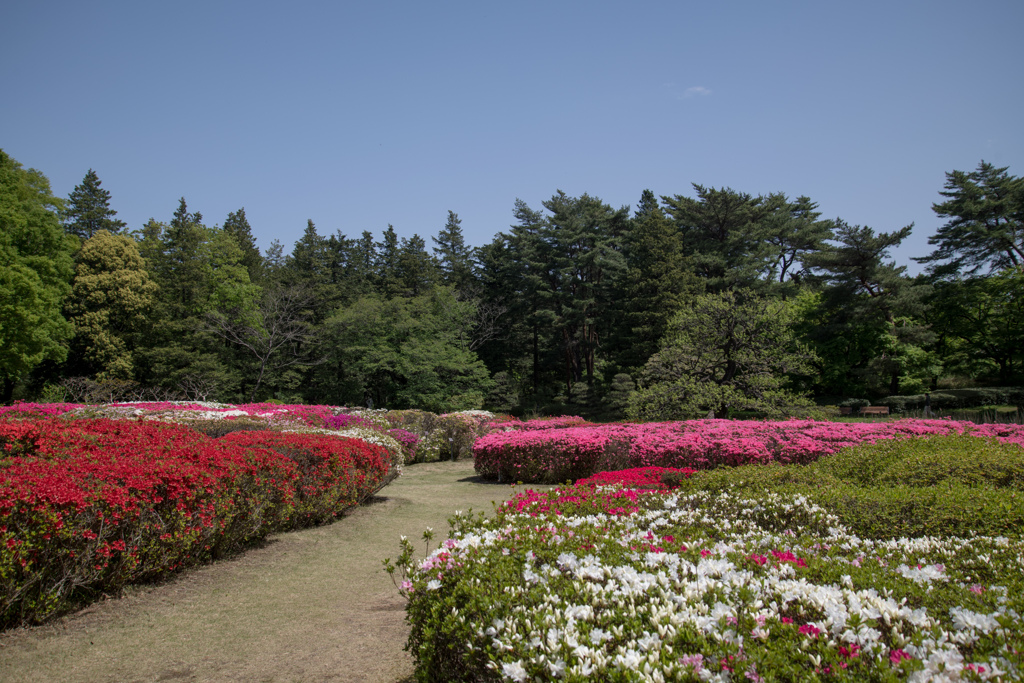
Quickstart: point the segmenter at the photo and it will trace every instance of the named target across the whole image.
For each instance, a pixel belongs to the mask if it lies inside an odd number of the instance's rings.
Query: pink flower
[[[799,633],[813,637],[817,637],[821,632],[821,630],[812,624],[804,624],[799,627]]]

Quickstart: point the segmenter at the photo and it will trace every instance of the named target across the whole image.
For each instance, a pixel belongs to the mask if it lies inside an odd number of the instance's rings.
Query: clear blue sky
[[[262,249],[276,238],[289,250],[311,217],[322,234],[380,232],[391,222],[401,236],[437,234],[451,209],[460,215],[468,243],[481,245],[508,228],[517,196],[536,209],[558,189],[633,207],[646,187],[660,195],[691,194],[691,182],[757,194],[778,191],[812,197],[826,215],[887,232],[915,222],[914,234],[894,256],[902,263],[931,251],[926,241],[941,223],[931,210],[949,170],[973,170],[982,158],[1024,176],[1024,1],[886,2],[433,2],[40,2],[5,2],[0,9],[0,147],[21,163],[46,173],[57,195],[66,196],[93,167],[121,218],[136,229],[151,217],[168,221],[181,196],[212,225],[243,206]]]

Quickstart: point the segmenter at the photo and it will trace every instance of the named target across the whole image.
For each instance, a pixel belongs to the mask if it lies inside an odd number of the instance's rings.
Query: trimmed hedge
[[[930,392],[931,407],[932,411],[942,411],[966,409],[989,405],[1007,405],[1024,406],[1024,387],[987,387],[983,388],[953,389]],[[901,414],[911,410],[923,410],[925,406],[926,396],[922,394],[913,395],[891,396],[877,400],[875,404],[889,407],[891,413]]]
[[[927,536],[1024,536],[1024,450],[1016,445],[966,434],[883,441],[847,448],[829,457],[807,465],[753,465],[702,472],[666,483],[684,490],[726,491],[759,496],[769,492],[804,495],[836,515],[852,532],[869,539]]]

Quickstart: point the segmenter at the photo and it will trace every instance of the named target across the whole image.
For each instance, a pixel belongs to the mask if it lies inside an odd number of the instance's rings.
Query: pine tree
[[[924,349],[935,337],[920,319],[925,311],[924,297],[931,291],[928,286],[910,279],[905,275],[906,267],[886,261],[889,249],[898,246],[912,231],[912,224],[891,233],[876,233],[868,226],[852,226],[837,218],[834,238],[837,243],[805,256],[805,263],[817,283],[826,285],[824,304],[829,322],[815,330],[815,340],[828,344],[836,340],[846,344],[858,344],[862,336],[873,340],[869,346],[841,348],[834,358],[820,353],[825,362],[854,369],[869,380],[884,378],[884,383],[875,386],[879,390],[898,395],[902,380],[910,373],[930,367]]]
[[[223,230],[234,238],[243,254],[242,263],[246,268],[252,282],[258,282],[262,280],[264,266],[264,262],[256,243],[246,216],[244,206],[236,212],[230,212],[223,226]]]
[[[933,210],[938,216],[950,219],[927,241],[938,248],[930,256],[914,259],[922,263],[931,263],[930,271],[939,276],[957,275],[963,271],[973,275],[986,266],[992,271],[1024,265],[1024,178],[1017,178],[1007,173],[1007,167],[999,168],[982,161],[974,172],[955,171],[946,174],[945,190],[939,193],[947,200],[933,205]]]
[[[115,218],[117,212],[109,207],[111,193],[101,187],[101,182],[94,170],[90,168],[86,174],[81,184],[77,185],[69,196],[66,210],[63,215],[64,230],[83,239],[89,239],[100,230],[106,230],[114,234],[120,233],[126,226],[124,222]]]
[[[752,286],[765,270],[764,255],[758,251],[759,240],[752,240],[751,235],[761,231],[761,223],[769,212],[767,198],[738,192],[730,188],[715,189],[693,184],[696,198],[679,195],[663,198],[666,210],[676,224],[684,252],[691,257],[696,274],[706,280],[709,291],[720,291],[739,286]]]
[[[207,280],[207,265],[200,250],[206,238],[201,212],[189,213],[186,201],[183,196],[163,237],[163,250],[161,261],[157,266],[155,274],[160,285],[162,297],[169,306],[170,317],[175,320],[182,320],[198,313],[202,305],[203,289]]]
[[[613,326],[613,299],[617,278],[626,267],[621,251],[621,242],[629,227],[628,206],[615,210],[597,198],[584,194],[576,198],[559,191],[543,205],[552,215],[546,219],[542,233],[550,249],[551,288],[547,297],[561,341],[566,392],[571,393],[573,384],[585,380],[589,388],[594,386],[597,350]]]
[[[637,207],[630,230],[624,242],[627,270],[619,306],[620,322],[615,340],[616,354],[621,366],[627,368],[640,368],[656,350],[665,333],[668,321],[687,299],[703,292],[703,284],[692,271],[692,265],[686,257],[678,231],[662,210],[653,192],[645,190]]]
[[[465,244],[461,226],[461,221],[456,213],[449,210],[446,224],[437,237],[431,237],[435,245],[433,252],[439,266],[444,284],[454,287],[456,292],[466,295],[473,279],[472,252]]]
[[[401,295],[408,298],[424,295],[436,284],[438,271],[436,262],[431,255],[427,253],[425,241],[419,235],[415,234],[410,238],[401,238],[396,275],[401,288]]]
[[[398,262],[400,249],[398,236],[390,223],[383,235],[382,241],[376,244],[374,264],[375,278],[379,293],[387,299],[393,298],[401,292],[401,284],[398,279]]]
[[[327,239],[319,234],[313,220],[308,220],[303,236],[296,242],[287,261],[287,281],[290,285],[300,287],[309,293],[312,298],[312,322],[319,325],[333,310],[334,300],[334,289],[331,283],[331,257]]]

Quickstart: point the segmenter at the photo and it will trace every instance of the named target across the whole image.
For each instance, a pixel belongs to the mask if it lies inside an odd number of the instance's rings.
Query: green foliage
[[[926,400],[930,397],[932,411],[945,411],[994,405],[1011,405],[1024,406],[1024,387],[980,387],[978,388],[950,389],[931,392],[927,395],[921,394],[890,396],[879,400],[878,403],[889,407],[891,413],[903,413],[913,410],[923,410]],[[865,400],[862,405],[869,405]]]
[[[827,364],[840,370],[839,384],[861,379],[861,386],[875,393],[899,394],[901,383],[911,383],[922,388],[924,382],[937,376],[941,368],[927,347],[934,341],[934,335],[921,318],[925,310],[924,299],[931,289],[925,284],[909,280],[905,275],[906,267],[885,261],[891,248],[899,245],[912,231],[912,224],[891,233],[876,233],[870,227],[852,226],[838,219],[835,229],[835,244],[807,256],[804,261],[817,285],[826,287],[821,300],[820,322],[809,336]],[[826,387],[831,392],[840,387]]]
[[[130,379],[135,375],[132,354],[151,308],[158,288],[150,278],[134,240],[124,235],[115,235],[105,230],[100,230],[85,242],[77,255],[76,274],[66,309],[69,321],[75,326],[75,337],[72,346],[85,374],[96,375],[97,379]]]
[[[624,279],[624,295],[619,303],[620,322],[614,339],[620,366],[628,368],[641,367],[658,349],[658,344],[666,333],[669,319],[692,297],[703,292],[705,286],[694,273],[676,225],[668,219],[651,190],[644,190],[623,245],[626,264]]]
[[[441,413],[449,411],[479,408],[490,385],[486,369],[473,352],[468,349],[468,332],[472,317],[472,309],[456,299],[450,289],[437,288],[425,295],[411,299],[397,298],[385,300],[378,296],[367,296],[340,310],[328,321],[329,357],[321,372],[332,378],[337,403],[360,405],[372,400],[375,407],[416,408]]]
[[[117,212],[109,207],[110,192],[101,187],[101,182],[93,169],[89,169],[81,184],[77,185],[69,196],[63,215],[64,230],[84,240],[90,239],[100,231],[105,230],[113,234],[120,234],[126,226],[124,222],[115,218]]]
[[[971,486],[1024,489],[1024,449],[1012,444],[1007,444],[968,435],[920,439],[883,440],[846,449],[821,461],[816,467],[843,480],[866,486],[893,486],[899,484],[924,487],[950,483]]]
[[[441,274],[441,279],[444,285],[451,287],[457,292],[466,294],[472,289],[473,277],[472,250],[465,244],[461,225],[461,221],[456,213],[449,210],[447,222],[442,230],[432,240],[436,246],[433,249],[433,255]]]
[[[417,446],[417,462],[430,462],[442,460],[458,460],[472,457],[472,448],[479,434],[479,423],[468,416],[457,414],[440,415],[434,420],[422,440]]]
[[[699,472],[675,483],[683,490],[729,491],[764,497],[768,492],[804,495],[831,512],[854,533],[866,538],[885,539],[922,536],[1024,535],[1024,448],[968,435],[889,440],[848,448],[808,465],[753,465]]]
[[[62,231],[57,215],[63,203],[53,195],[46,177],[32,169],[27,170],[0,149],[0,383],[0,402],[10,401],[15,384],[44,361],[62,361],[66,356],[64,341],[71,336],[72,328],[61,315],[62,299],[67,295],[72,272],[72,252],[78,245]]]
[[[571,392],[573,384],[584,380],[589,387],[594,385],[598,348],[602,337],[611,326],[616,277],[626,267],[621,252],[621,239],[628,229],[628,207],[614,209],[597,198],[584,194],[577,198],[559,191],[543,205],[552,214],[545,221],[539,237],[545,241],[549,255],[547,283],[539,291],[548,309],[552,328],[561,340],[564,381],[567,392]]]
[[[247,270],[251,282],[257,283],[261,282],[264,276],[264,266],[263,259],[258,249],[243,207],[236,212],[230,212],[223,226],[223,231],[235,241],[242,254],[240,262]]]
[[[757,197],[728,188],[715,189],[692,183],[696,198],[679,195],[664,197],[665,209],[676,225],[682,244],[682,252],[692,259],[694,270],[711,291],[721,291],[735,287],[751,287],[765,265],[755,250],[758,242],[749,238],[771,211],[771,197]]]
[[[933,308],[928,318],[934,327],[943,331],[943,341],[946,363],[967,376],[976,377],[989,376],[1005,385],[1020,377],[1024,366],[1024,268],[1011,268],[991,275],[937,283],[931,302]]]
[[[390,224],[379,242],[366,230],[359,238],[320,235],[311,219],[289,255],[277,241],[261,256],[243,208],[230,213],[221,228],[209,228],[182,198],[169,224],[152,219],[134,234],[145,272],[159,288],[141,326],[132,301],[119,322],[110,315],[133,288],[100,292],[103,283],[81,280],[64,310],[74,328],[59,316],[70,278],[67,255],[77,246],[53,236],[54,219],[79,240],[124,230],[92,168],[65,203],[51,196],[46,179],[5,156],[0,278],[0,371],[4,397],[35,392],[70,375],[109,377],[229,400],[264,399],[273,396],[315,402],[427,407],[439,411],[490,405],[500,410],[541,413],[570,410],[597,419],[616,418],[624,407],[621,374],[640,382],[649,402],[632,410],[635,416],[731,414],[780,414],[796,394],[872,397],[923,393],[948,375],[1006,385],[1017,382],[1024,367],[1024,286],[1020,243],[1024,181],[983,162],[974,173],[951,172],[935,212],[949,221],[931,240],[930,277],[911,278],[887,254],[910,234],[912,225],[886,234],[837,220],[822,220],[816,203],[806,196],[760,195],[694,184],[692,196],[642,194],[632,217],[587,194],[574,197],[558,190],[537,212],[517,198],[512,228],[477,250],[466,246],[459,217],[452,210],[435,238],[400,237]],[[672,318],[703,294],[745,288],[791,309],[791,331],[816,354],[813,370],[748,373],[748,385],[673,376],[686,361],[663,346]],[[445,311],[387,312],[390,322],[380,329],[351,320],[362,308],[372,319],[378,300],[432,301],[438,284],[453,292]],[[274,334],[271,290],[305,292],[299,336]],[[447,378],[462,376],[451,391],[437,389]],[[774,394],[783,375],[791,396]],[[479,373],[474,358],[483,361],[492,382]],[[248,342],[286,339],[279,344],[239,343],[243,336]],[[336,348],[342,326],[346,348]]]
[[[669,420],[701,417],[712,409],[719,418],[727,416],[730,410],[754,410],[769,416],[777,416],[809,409],[813,404],[798,393],[786,388],[787,373],[808,373],[814,355],[797,343],[790,327],[793,311],[783,303],[759,297],[748,291],[736,293],[730,292],[699,296],[691,306],[681,311],[672,319],[661,351],[646,364],[642,387],[630,396],[627,414],[634,420]]]
[[[937,276],[959,275],[963,270],[972,275],[986,266],[993,270],[1024,266],[1024,179],[1008,175],[1007,167],[997,168],[982,160],[974,172],[953,171],[947,174],[944,190],[939,193],[947,200],[933,205],[933,211],[940,217],[950,219],[927,241],[938,248],[931,254],[916,261],[932,264],[929,269]]]

